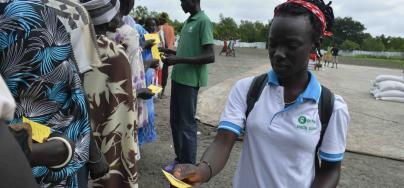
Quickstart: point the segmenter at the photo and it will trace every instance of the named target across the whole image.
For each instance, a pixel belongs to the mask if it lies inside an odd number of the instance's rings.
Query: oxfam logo
[[[303,125],[306,124],[307,120],[308,119],[304,116],[300,116],[298,119],[298,122]]]

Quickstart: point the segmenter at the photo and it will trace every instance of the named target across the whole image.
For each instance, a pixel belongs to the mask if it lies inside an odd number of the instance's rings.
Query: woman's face
[[[271,25],[269,36],[269,55],[272,67],[275,72],[279,78],[287,78],[293,75],[302,71],[307,71],[308,63],[310,54],[315,46],[312,38],[312,34],[313,30],[310,21],[309,17],[303,15],[301,16],[279,16],[275,17]]]

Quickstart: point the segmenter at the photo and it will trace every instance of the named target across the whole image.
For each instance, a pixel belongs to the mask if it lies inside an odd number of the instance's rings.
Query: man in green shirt
[[[161,49],[165,54],[166,58],[163,58],[163,62],[168,65],[173,65],[172,76],[172,83],[170,107],[170,121],[176,158],[172,164],[166,167],[166,171],[172,171],[173,167],[178,163],[190,163],[195,164],[196,160],[197,140],[197,126],[195,118],[197,103],[197,99],[199,88],[207,85],[208,73],[208,69],[207,64],[213,63],[215,60],[213,45],[213,26],[210,20],[200,8],[200,0],[181,0],[181,6],[185,13],[191,13],[190,17],[186,20],[182,29],[177,52],[169,49]]]

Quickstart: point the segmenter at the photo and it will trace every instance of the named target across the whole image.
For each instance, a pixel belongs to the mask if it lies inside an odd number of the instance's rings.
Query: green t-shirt
[[[202,10],[195,15],[187,19],[181,31],[181,34],[177,51],[177,57],[193,57],[202,55],[203,45],[214,44],[213,33],[213,26],[210,20]],[[207,85],[208,79],[208,64],[202,65],[176,64],[178,65],[174,65],[171,78],[176,82],[185,85],[193,87],[202,87]]]

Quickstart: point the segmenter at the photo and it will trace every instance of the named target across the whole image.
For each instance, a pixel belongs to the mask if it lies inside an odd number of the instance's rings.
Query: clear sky
[[[404,0],[333,0],[334,13],[336,17],[351,17],[355,20],[359,21],[364,24],[367,29],[366,32],[370,33],[374,36],[384,34],[387,36],[399,36],[404,37]],[[238,22],[241,20],[248,20],[253,21],[258,20],[262,22],[266,22],[273,17],[273,10],[276,5],[286,1],[287,0],[201,0],[201,5],[203,9],[214,22],[218,21],[220,12],[226,17],[232,17]],[[151,11],[166,12],[170,15],[172,19],[178,19],[179,21],[183,21],[189,16],[182,11],[180,4],[180,0],[135,0],[135,6],[145,6]]]

